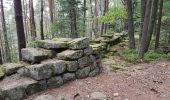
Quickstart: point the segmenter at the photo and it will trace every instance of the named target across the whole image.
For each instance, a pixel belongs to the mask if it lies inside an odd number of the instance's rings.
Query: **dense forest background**
[[[104,34],[127,33],[129,34],[128,41],[129,39],[129,47],[138,51],[139,53],[139,58],[142,59],[144,55],[144,53],[148,51],[149,44],[153,44],[150,46],[156,49],[163,45],[166,46],[170,44],[170,7],[170,1],[168,0],[107,0],[1,0],[0,21],[0,45],[2,62],[15,62],[19,60],[18,53],[18,43],[19,45],[23,39],[26,43],[26,47],[36,47],[36,41],[39,39],[51,39],[55,37],[67,37],[76,38],[85,36],[94,39]],[[19,34],[17,30],[16,19],[19,8],[17,8],[19,1],[21,1],[22,9],[19,10],[22,11],[24,33],[25,37],[17,37],[17,33]]]

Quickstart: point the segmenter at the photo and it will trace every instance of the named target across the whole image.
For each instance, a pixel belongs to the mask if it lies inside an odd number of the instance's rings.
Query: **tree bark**
[[[24,30],[23,22],[22,9],[21,0],[13,0],[14,4],[15,17],[16,23],[17,34],[18,42],[18,46],[19,56],[19,60],[22,60],[21,51],[21,49],[26,47],[25,37]]]
[[[143,25],[142,34],[141,40],[140,43],[139,52],[138,57],[139,59],[143,59],[144,57],[145,49],[147,44],[146,43],[147,39],[147,35],[148,27],[150,19],[151,8],[152,4],[152,0],[148,0],[147,2],[145,16]]]
[[[44,35],[43,26],[44,28],[43,23],[43,17],[44,5],[44,0],[41,0],[41,14],[40,23],[40,27],[41,39],[44,40]]]
[[[141,31],[139,37],[139,42],[141,40],[142,34],[143,25],[145,16],[146,6],[147,0],[141,0]]]
[[[29,4],[30,8],[29,6],[30,10],[29,8],[30,14],[30,22],[31,36],[34,41],[37,35],[36,34],[36,29],[34,16],[34,12],[33,1],[31,0],[29,0]]]
[[[84,22],[83,20],[84,26],[83,32],[85,33],[86,31],[86,0],[84,0],[84,17],[83,15],[84,19]]]
[[[51,23],[53,24],[54,20],[54,0],[48,0],[49,4],[49,10]]]
[[[156,49],[160,48],[159,47],[160,31],[161,27],[161,24],[162,15],[163,5],[163,0],[159,0],[159,6],[158,19],[157,29],[156,34],[155,48]]]
[[[152,7],[151,17],[149,18],[151,18],[149,22],[149,25],[147,33],[147,38],[146,45],[145,52],[147,52],[149,48],[150,42],[152,38],[153,31],[154,27],[154,23],[156,22],[157,11],[158,7],[158,0],[153,0]]]
[[[132,0],[128,0],[126,1],[127,3],[127,7],[128,21],[128,29],[129,41],[129,45],[131,49],[135,49],[135,44],[134,31],[133,17],[132,6]]]
[[[1,2],[1,10],[2,20],[1,18],[2,22],[2,32],[3,30],[2,34],[3,32],[4,45],[3,44],[4,48],[4,53],[3,51],[4,55],[4,62],[8,62],[11,61],[10,56],[10,51],[8,42],[7,31],[5,17],[4,10],[3,6],[4,8],[3,4],[3,0],[0,0]]]

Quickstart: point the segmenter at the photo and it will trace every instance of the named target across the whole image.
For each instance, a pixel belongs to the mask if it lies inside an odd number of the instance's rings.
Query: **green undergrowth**
[[[150,50],[145,54],[144,61],[144,62],[148,62],[157,60],[161,60],[165,59],[170,60],[170,54],[166,54],[161,50]],[[130,63],[134,63],[134,64],[142,62],[138,59],[138,51],[136,50],[125,50],[127,51],[122,52],[121,57],[126,61]]]

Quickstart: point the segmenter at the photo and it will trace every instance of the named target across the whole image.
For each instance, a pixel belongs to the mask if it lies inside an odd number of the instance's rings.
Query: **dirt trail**
[[[124,62],[120,60],[114,61],[115,60],[109,58],[105,58],[103,61],[104,70],[101,74],[95,77],[78,80],[71,82],[60,87],[55,89],[51,89],[43,92],[38,93],[27,98],[26,100],[34,100],[37,96],[45,94],[56,95],[62,95],[64,96],[66,100],[91,100],[90,95],[94,92],[101,92],[106,95],[107,95],[108,99],[109,100],[170,100],[170,62],[166,61],[157,61],[147,64],[140,64],[129,67],[124,66],[123,69],[116,71],[118,72],[113,72],[111,67],[110,67],[113,62],[116,62],[119,66]],[[165,64],[165,66],[160,67],[160,64]],[[114,60],[110,62],[109,64],[109,60]],[[75,95],[76,97],[77,98],[73,99]],[[116,96],[114,95],[117,94]]]

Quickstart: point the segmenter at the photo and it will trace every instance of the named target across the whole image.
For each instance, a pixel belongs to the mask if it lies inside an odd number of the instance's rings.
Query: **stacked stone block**
[[[26,65],[21,66],[21,65],[15,68],[11,71],[7,68],[10,71],[7,71],[9,75],[13,75],[5,79],[0,83],[0,99],[5,100],[22,100],[25,96],[44,90],[48,88],[55,88],[60,86],[67,82],[72,81],[76,79],[80,79],[88,77],[92,77],[97,75],[101,72],[102,66],[100,56],[100,51],[98,51],[92,47],[90,45],[89,39],[87,38],[79,38],[75,39],[65,38],[55,38],[57,39],[49,40],[42,40],[38,41],[38,48],[26,48],[22,49],[22,55],[23,61],[27,63]],[[11,80],[10,81],[10,77],[11,77],[17,81]],[[21,83],[19,82],[24,81]],[[10,86],[10,88],[7,87]]]

